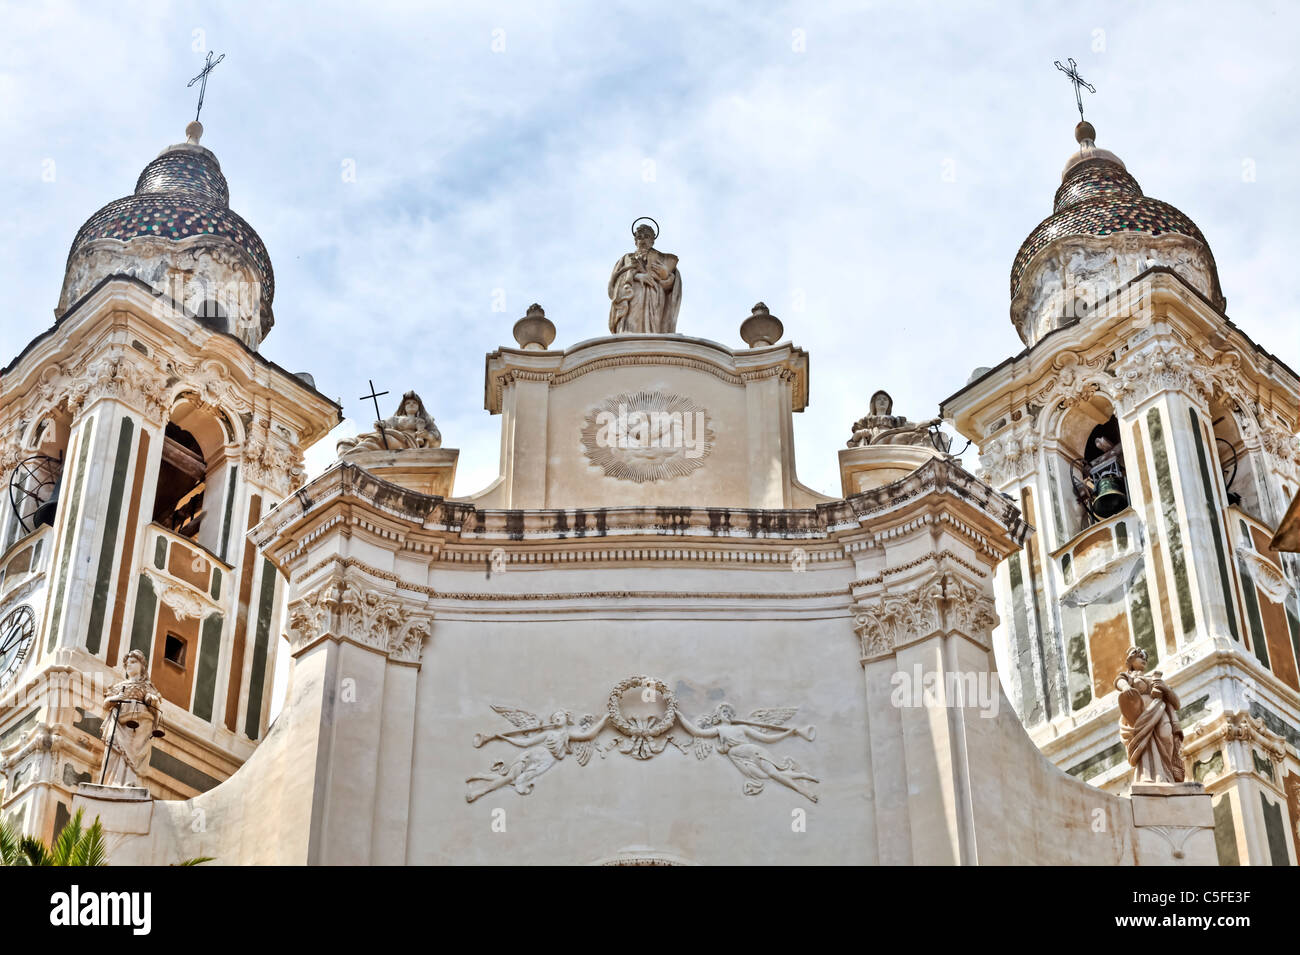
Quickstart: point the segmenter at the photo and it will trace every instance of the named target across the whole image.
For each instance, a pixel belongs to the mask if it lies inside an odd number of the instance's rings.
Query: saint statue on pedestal
[[[102,705],[104,717],[100,734],[107,747],[104,771],[102,775],[103,785],[118,787],[140,786],[139,773],[147,762],[153,738],[163,736],[161,716],[161,696],[147,676],[147,659],[141,650],[135,649],[128,653],[124,663],[127,678],[113,685]]]
[[[608,287],[608,294],[611,300],[609,326],[611,333],[674,333],[681,301],[681,278],[677,268],[678,256],[661,252],[652,246],[658,234],[654,228],[643,222],[633,230],[636,250],[622,256],[613,269]]]
[[[869,406],[870,413],[852,424],[853,435],[846,445],[851,448],[881,444],[926,446],[947,452],[950,440],[946,435],[939,434],[937,441],[931,430],[942,422],[938,417],[919,423],[910,421],[904,416],[896,416],[892,414],[893,403],[890,395],[881,389],[872,394]]]
[[[366,451],[399,450],[441,447],[441,435],[432,417],[427,412],[419,395],[413,391],[406,391],[394,416],[375,422],[374,431],[339,441],[336,450],[339,455],[352,451]]]
[[[1149,655],[1143,650],[1134,646],[1128,651],[1125,670],[1116,677],[1114,684],[1119,693],[1120,735],[1126,749],[1128,761],[1134,768],[1133,783],[1183,783],[1186,774],[1181,753],[1183,734],[1178,718],[1179,698],[1164,682],[1160,671],[1145,672]]]

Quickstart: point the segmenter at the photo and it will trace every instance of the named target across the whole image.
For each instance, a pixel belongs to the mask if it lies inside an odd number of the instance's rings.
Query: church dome
[[[1095,129],[1084,121],[1075,129],[1080,148],[1067,162],[1054,201],[1053,213],[1036,227],[1020,247],[1011,270],[1010,285],[1013,321],[1028,345],[1054,328],[1083,316],[1075,308],[1061,315],[1057,306],[1077,304],[1080,310],[1152,266],[1171,266],[1221,308],[1224,304],[1213,255],[1203,233],[1189,217],[1169,204],[1145,195],[1118,155],[1095,146]],[[1080,288],[1086,284],[1093,286],[1090,295]],[[1075,287],[1075,294],[1060,295]]]
[[[197,143],[203,129],[196,121],[187,128],[187,142],[167,147],[141,171],[133,194],[110,202],[87,220],[74,238],[67,261],[64,289],[57,312],[61,313],[108,273],[133,274],[176,299],[207,322],[242,338],[254,348],[273,324],[274,275],[266,248],[257,233],[243,218],[229,208],[229,188],[215,154]],[[247,287],[233,293],[231,282]]]

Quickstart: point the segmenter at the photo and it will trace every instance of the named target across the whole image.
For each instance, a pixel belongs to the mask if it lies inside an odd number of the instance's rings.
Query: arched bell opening
[[[1065,460],[1069,488],[1062,488],[1063,496],[1074,499],[1075,505],[1064,519],[1068,538],[1097,522],[1109,519],[1127,508],[1130,500],[1120,425],[1109,399],[1099,394],[1077,404],[1063,417],[1058,435],[1058,445]]]
[[[227,447],[233,439],[232,427],[224,415],[188,396],[183,396],[177,402],[165,427],[154,504],[153,521],[180,536],[186,537],[215,552],[219,535],[218,521],[210,516],[211,509],[222,500],[226,492],[226,468]]]
[[[61,405],[36,419],[23,440],[23,455],[6,476],[8,506],[2,526],[4,530],[0,553],[6,552],[18,540],[42,527],[52,526],[56,516],[71,428],[72,419],[65,406]]]
[[[1260,495],[1259,464],[1254,453],[1246,449],[1240,420],[1248,413],[1231,398],[1223,397],[1212,403],[1210,408],[1215,450],[1229,505],[1238,507],[1263,522],[1266,518]]]

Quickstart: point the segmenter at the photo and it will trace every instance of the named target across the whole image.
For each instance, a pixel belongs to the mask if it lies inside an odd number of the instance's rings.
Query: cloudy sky
[[[181,141],[195,104],[187,84],[208,48],[227,54],[207,89],[204,143],[220,157],[235,208],[261,233],[275,264],[277,324],[263,353],[292,370],[306,370],[364,424],[366,379],[395,393],[417,388],[460,458],[457,494],[476,492],[498,473],[499,425],[483,409],[483,354],[504,343],[529,302],[542,302],[563,346],[606,332],[608,269],[630,245],[630,221],[649,214],[663,225],[659,248],[680,255],[685,290],[678,330],[739,346],[738,324],[761,298],[811,356],[811,403],[796,425],[800,479],[823,492],[837,492],[836,453],[876,387],[893,392],[896,412],[925,418],[980,365],[992,365],[1021,348],[1008,319],[1008,270],[1021,240],[1048,213],[1077,118],[1072,90],[1052,61],[1072,56],[1099,92],[1084,97],[1101,145],[1120,154],[1147,193],[1176,204],[1200,225],[1216,253],[1231,317],[1264,346],[1300,366],[1294,231],[1300,146],[1294,48],[1300,13],[1292,4],[627,4],[585,3],[448,4],[427,10],[386,3],[0,4],[0,352],[5,361],[52,321],[68,245],[80,224],[107,201],[130,192],[141,168],[166,144]]]

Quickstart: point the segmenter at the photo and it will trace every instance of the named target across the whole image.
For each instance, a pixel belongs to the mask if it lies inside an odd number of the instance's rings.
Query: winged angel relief
[[[762,744],[778,742],[793,735],[810,742],[816,738],[815,726],[800,727],[785,725],[796,715],[798,707],[756,709],[745,719],[738,719],[733,705],[721,702],[712,712],[691,721],[679,713],[674,695],[663,681],[644,676],[621,681],[610,694],[604,716],[585,715],[576,721],[569,710],[556,710],[546,723],[530,711],[497,705],[491,707],[513,727],[495,733],[474,735],[473,745],[477,748],[495,741],[507,743],[521,750],[512,761],[497,760],[487,772],[468,777],[468,803],[509,785],[522,795],[532,793],[536,780],[569,755],[585,767],[595,752],[604,758],[613,750],[640,759],[651,759],[671,746],[702,761],[715,752],[727,757],[745,778],[743,793],[756,796],[770,780],[786,787],[815,802],[819,799],[810,784],[820,782],[789,757],[777,758]],[[640,699],[657,707],[651,714],[634,715],[624,714],[624,695],[639,690]],[[608,729],[614,733],[601,742],[598,737]]]

